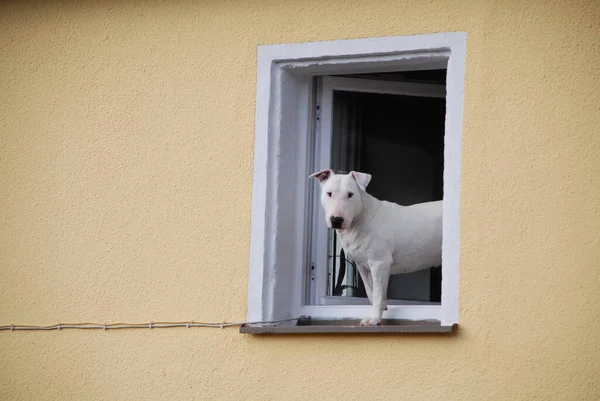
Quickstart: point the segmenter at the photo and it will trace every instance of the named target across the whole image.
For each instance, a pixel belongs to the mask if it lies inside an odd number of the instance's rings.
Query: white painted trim
[[[457,35],[451,46],[451,56],[448,61],[446,89],[447,93],[445,131],[443,191],[444,195],[443,209],[442,282],[442,294],[441,301],[442,305],[441,324],[448,326],[459,322],[459,277],[460,255],[460,204],[462,153],[462,135],[466,49],[466,34]]]
[[[355,319],[362,318],[369,315],[372,309],[371,305],[329,305],[327,306],[305,306],[299,309],[298,313],[318,318],[349,319]],[[388,309],[384,314],[385,319],[422,320],[434,320],[441,321],[441,309],[439,305],[388,305]]]
[[[357,297],[351,297],[343,296],[345,297],[335,296],[325,296],[321,297],[319,305],[327,306],[328,305],[343,305],[347,306],[356,305],[369,305],[369,302],[367,298]],[[422,301],[405,300],[393,299],[387,299],[387,305],[398,305],[411,306],[415,305],[440,306],[440,302]]]
[[[307,177],[311,171],[307,155],[310,135],[310,112],[311,76],[441,68],[448,67],[446,139],[449,144],[445,150],[445,160],[453,163],[452,171],[444,172],[444,227],[442,301],[441,312],[436,318],[443,324],[458,323],[458,287],[460,187],[460,162],[466,34],[461,32],[411,36],[260,46],[258,52],[254,171],[248,299],[248,320],[270,320],[290,317],[303,310],[327,314],[326,308],[334,315],[344,314],[345,307],[304,307],[300,286],[307,268],[305,225],[310,191]],[[431,305],[415,314],[403,306],[391,308],[386,317],[401,316],[405,318],[420,319],[434,315]],[[446,201],[448,192],[453,195]]]
[[[446,85],[419,83],[399,82],[391,81],[373,80],[354,78],[324,76],[323,79],[323,95],[334,90],[357,92],[362,92],[384,94],[412,96],[439,98],[444,98],[446,95]]]

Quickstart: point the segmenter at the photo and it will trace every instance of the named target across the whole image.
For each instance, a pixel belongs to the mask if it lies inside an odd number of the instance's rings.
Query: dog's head
[[[326,222],[329,228],[340,229],[346,229],[352,227],[356,217],[360,214],[363,208],[363,200],[366,187],[370,181],[372,176],[368,174],[352,171],[348,174],[336,174],[330,169],[326,169],[312,174],[309,178],[315,178],[319,180],[322,189],[321,202],[324,209]]]

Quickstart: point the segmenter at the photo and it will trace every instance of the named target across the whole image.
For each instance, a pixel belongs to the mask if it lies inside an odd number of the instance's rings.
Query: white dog
[[[403,206],[385,201],[381,201],[366,193],[366,188],[371,179],[371,175],[353,171],[348,174],[335,174],[330,168],[310,175],[320,181],[322,191],[321,202],[325,212],[326,222],[329,228],[336,229],[344,250],[355,263],[364,283],[367,295],[373,306],[372,315],[363,319],[361,325],[377,325],[381,323],[383,311],[387,309],[386,296],[390,274],[406,273],[441,265],[442,237],[442,201],[427,202],[409,206]]]

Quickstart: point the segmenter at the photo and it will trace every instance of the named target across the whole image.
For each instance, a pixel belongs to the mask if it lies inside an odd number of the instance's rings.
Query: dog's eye
[[[355,193],[349,192],[348,194],[348,198],[351,198],[354,194]]]
[[[332,192],[327,192],[327,194],[330,198],[332,196]]]

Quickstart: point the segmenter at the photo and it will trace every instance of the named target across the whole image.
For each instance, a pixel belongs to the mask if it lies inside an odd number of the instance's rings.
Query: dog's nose
[[[342,217],[338,217],[332,216],[331,215],[330,220],[332,228],[337,229],[341,228],[342,224],[344,220]]]

